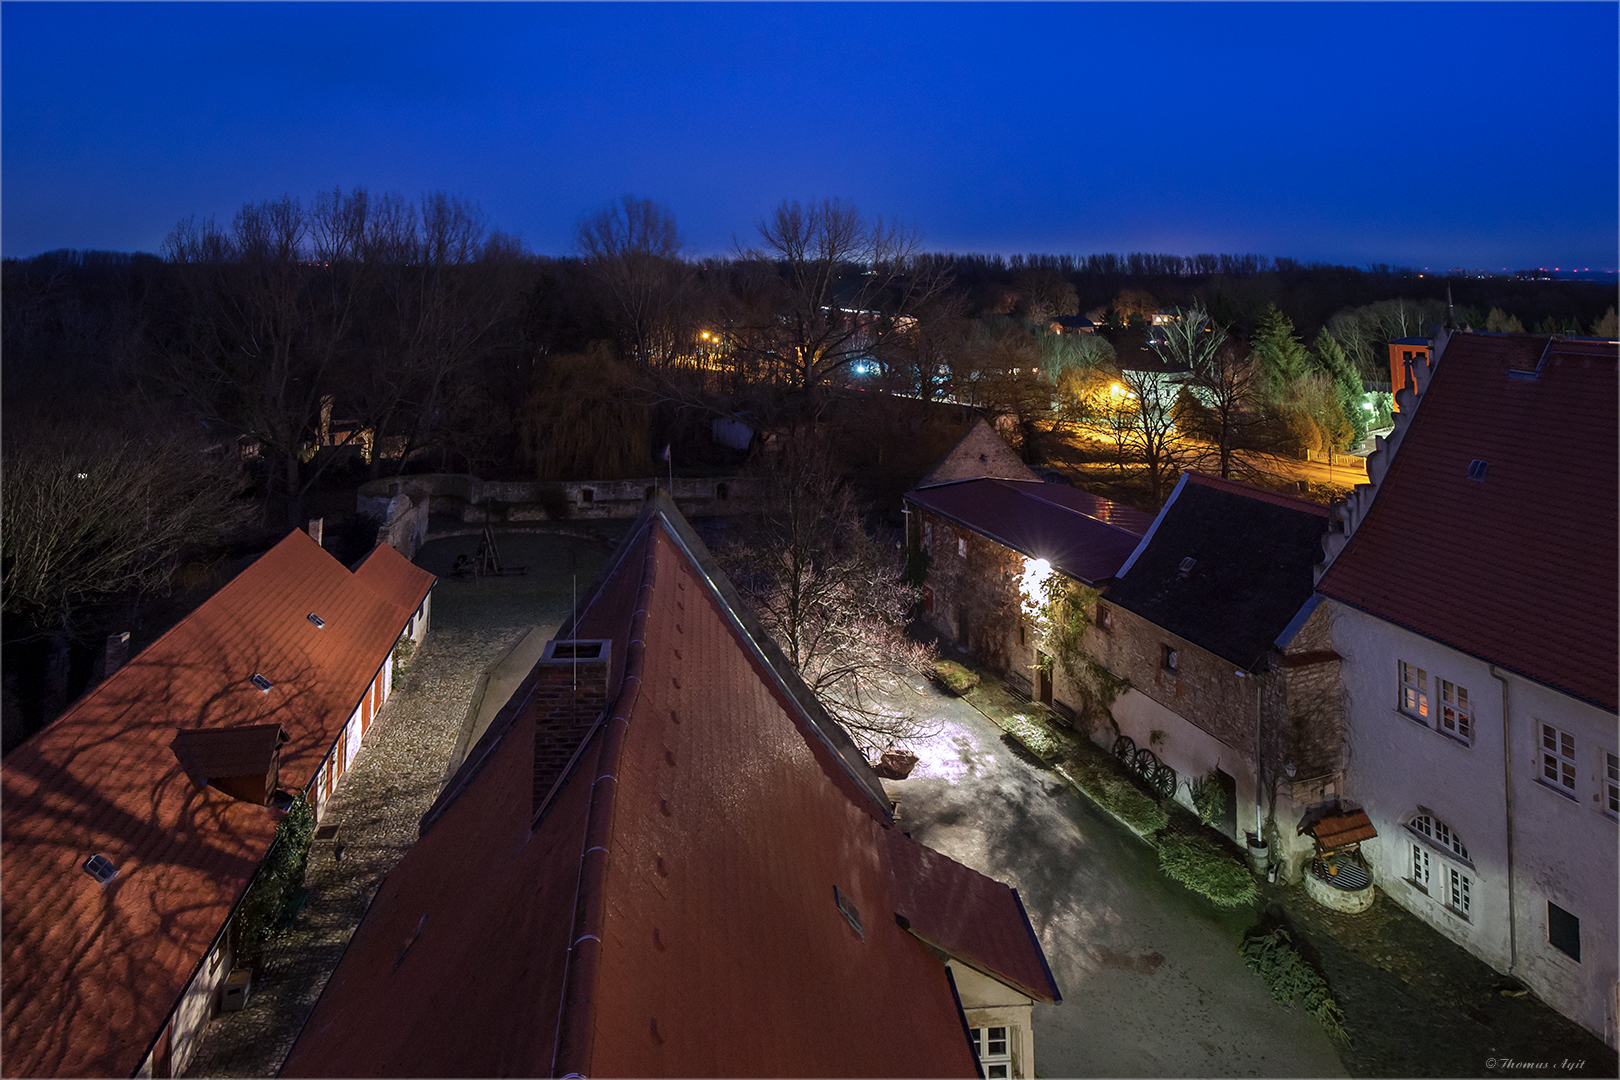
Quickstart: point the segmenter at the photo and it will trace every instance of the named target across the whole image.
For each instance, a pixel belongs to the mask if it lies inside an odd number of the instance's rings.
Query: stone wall
[[[666,477],[602,481],[485,481],[465,474],[422,474],[373,481],[360,487],[359,509],[387,519],[390,505],[402,495],[426,506],[426,512],[452,516],[468,523],[630,518],[637,516],[654,490],[670,491],[670,480]],[[676,477],[673,482],[673,495],[678,508],[688,517],[732,515],[753,512],[767,489],[764,482],[752,479]]]
[[[914,542],[929,552],[929,570],[925,585],[925,614],[945,638],[966,648],[987,665],[1005,673],[1011,661],[1007,640],[1017,629],[1020,608],[1018,582],[1023,570],[1021,554],[934,514],[912,506],[910,530]]]

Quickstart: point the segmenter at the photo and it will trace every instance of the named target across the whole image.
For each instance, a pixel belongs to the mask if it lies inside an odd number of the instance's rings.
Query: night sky
[[[155,251],[183,216],[229,218],[244,202],[357,185],[414,196],[440,188],[479,203],[490,221],[541,254],[566,254],[579,218],[626,191],[669,204],[694,255],[725,252],[782,198],[850,197],[864,211],[917,226],[928,250],[999,252],[1251,252],[1354,264],[1385,262],[1432,268],[1615,267],[1620,179],[1620,7],[1612,3],[897,5],[6,4],[0,10],[2,252],[14,257],[62,247]]]

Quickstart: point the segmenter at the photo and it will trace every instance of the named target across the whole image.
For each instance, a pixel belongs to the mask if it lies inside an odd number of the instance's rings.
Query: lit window
[[[986,1080],[1008,1080],[1012,1077],[1011,1040],[1012,1027],[989,1027],[969,1029],[973,1050],[980,1063]]]
[[[1113,628],[1111,610],[1099,603],[1097,613],[1097,625],[1100,630],[1111,633]]]
[[[1548,901],[1548,935],[1549,943],[1576,961],[1580,962],[1580,930],[1578,916]]]
[[[966,553],[966,548],[965,537],[959,537],[957,545],[958,557],[965,557]]]
[[[1620,816],[1620,757],[1612,753],[1605,753],[1606,765],[1606,791],[1608,812]]]
[[[1167,645],[1161,645],[1161,665],[1164,670],[1174,673],[1178,671],[1178,654],[1177,650]]]
[[[1441,678],[1442,704],[1440,720],[1441,731],[1471,745],[1473,733],[1472,719],[1467,689]]]
[[[1400,709],[1408,715],[1426,721],[1429,715],[1426,671],[1404,661],[1398,661],[1398,667],[1400,686]]]
[[[1542,727],[1542,781],[1571,793],[1576,788],[1575,745],[1574,735],[1543,722]]]

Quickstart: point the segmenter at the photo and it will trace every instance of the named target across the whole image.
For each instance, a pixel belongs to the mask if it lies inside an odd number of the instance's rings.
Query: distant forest
[[[1598,283],[1427,275],[1389,266],[1345,267],[1250,255],[987,256],[926,253],[915,236],[835,200],[778,206],[728,258],[687,259],[667,208],[625,195],[582,222],[570,257],[535,256],[461,200],[435,193],[414,201],[357,190],[247,204],[228,223],[179,221],[159,255],[65,250],[3,262],[2,410],[6,745],[51,716],[92,677],[101,635],[167,625],[152,606],[184,610],[289,527],[328,513],[328,547],[347,560],[368,549],[378,524],[354,515],[353,486],[367,479],[423,470],[542,480],[653,476],[670,445],[677,472],[736,470],[750,454],[714,437],[716,419],[756,434],[753,447],[811,437],[838,450],[840,470],[881,513],[960,432],[966,409],[990,417],[1032,465],[1081,430],[1111,430],[1120,473],[1145,473],[1144,500],[1156,505],[1184,457],[1179,439],[1210,448],[1223,475],[1246,454],[1350,447],[1387,413],[1387,340],[1431,332],[1447,319],[1476,329],[1615,336],[1614,287]]]

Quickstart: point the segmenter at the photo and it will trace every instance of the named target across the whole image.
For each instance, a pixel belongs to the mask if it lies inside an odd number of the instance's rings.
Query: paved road
[[[916,838],[1019,889],[1065,999],[1060,1005],[1035,1007],[1036,1069],[1040,1076],[1346,1076],[1333,1045],[1310,1015],[1278,1005],[1237,953],[1237,942],[1256,916],[1249,910],[1224,913],[1160,875],[1153,851],[1024,753],[970,706],[914,679],[893,698],[940,720],[939,734],[914,747],[921,758],[910,779],[884,782],[899,807],[900,824]]]

